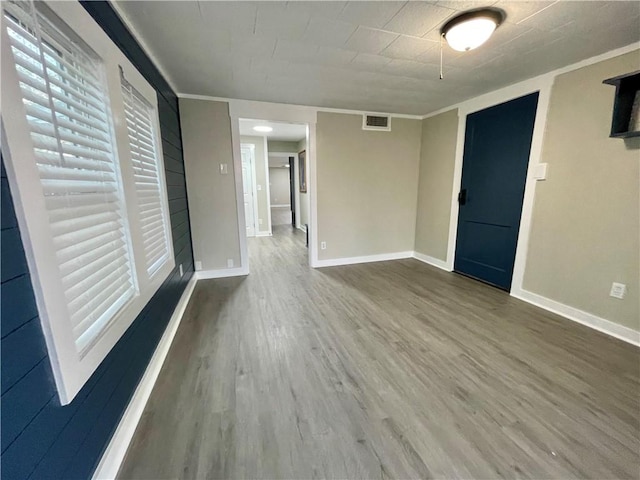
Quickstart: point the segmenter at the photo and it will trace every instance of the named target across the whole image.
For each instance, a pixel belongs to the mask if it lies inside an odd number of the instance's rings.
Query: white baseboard
[[[521,300],[557,314],[568,319],[584,325],[634,345],[640,346],[640,331],[632,329],[570,306],[561,303],[526,290],[521,290],[516,292],[512,290],[511,295]]]
[[[306,233],[307,231],[307,230],[304,225],[298,225],[296,228]]]
[[[211,270],[205,270],[197,271],[196,273],[198,280],[210,279],[231,277],[248,275],[250,273],[246,267],[238,267],[236,268],[223,269]]]
[[[255,237],[265,237],[272,236],[272,233],[267,231],[263,232],[257,232],[255,235]]]
[[[452,270],[445,261],[417,252],[413,252],[413,258],[414,258],[422,262],[436,267],[451,273]]]
[[[181,321],[186,308],[197,282],[197,276],[194,274],[185,289],[174,311],[147,367],[144,374],[137,387],[93,475],[92,479],[115,479],[117,474],[151,393]]]
[[[524,290],[512,290],[510,295],[533,305],[594,329],[634,345],[640,346],[640,331],[635,330],[618,324],[592,314],[531,292]],[[451,272],[451,268],[442,260],[422,254],[415,251],[413,257],[418,260],[446,271]]]
[[[410,258],[414,255],[412,251],[406,251],[404,252],[399,252],[366,256],[352,257],[322,260],[318,260],[314,267],[323,267],[348,265],[384,261]]]
[[[271,208],[282,208],[286,207],[290,208],[292,206],[289,204],[273,204],[272,203]]]

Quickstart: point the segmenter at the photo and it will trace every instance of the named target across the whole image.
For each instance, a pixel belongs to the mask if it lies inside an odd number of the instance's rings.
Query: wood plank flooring
[[[199,281],[120,472],[120,479],[342,478],[347,479],[405,478],[640,478],[640,349],[509,297],[503,292],[461,276],[437,270],[413,259],[312,270],[308,267],[303,233],[276,226],[273,237],[250,238],[250,277]]]

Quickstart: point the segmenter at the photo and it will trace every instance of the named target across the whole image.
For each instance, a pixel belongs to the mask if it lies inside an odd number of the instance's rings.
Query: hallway
[[[288,225],[292,225],[292,212],[290,206],[278,207],[273,207],[272,205],[271,210],[272,226]]]
[[[469,279],[432,268],[412,259],[313,270],[308,267],[304,233],[287,227],[274,227],[274,237],[249,238],[251,275],[243,277],[199,281],[121,469],[120,478],[350,478],[594,478],[637,478],[640,451],[639,370],[637,348],[519,301],[498,290]]]

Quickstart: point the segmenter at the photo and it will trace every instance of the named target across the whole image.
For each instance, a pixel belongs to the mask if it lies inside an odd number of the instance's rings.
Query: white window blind
[[[77,350],[82,354],[105,330],[116,314],[136,293],[136,283],[131,258],[120,175],[112,143],[109,106],[102,65],[97,56],[77,39],[71,39],[39,13],[28,11],[19,4],[4,5],[7,30],[15,63],[49,221],[55,253]]]
[[[121,71],[121,85],[123,95],[132,166],[134,173],[134,180],[138,204],[147,273],[151,276],[167,261],[170,252],[167,233],[167,224],[161,186],[161,178],[159,172],[159,154],[157,146],[157,134],[155,126],[155,110],[135,88],[126,80]]]

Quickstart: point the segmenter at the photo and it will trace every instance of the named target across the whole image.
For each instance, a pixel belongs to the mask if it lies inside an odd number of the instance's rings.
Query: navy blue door
[[[459,213],[454,267],[455,271],[478,279],[506,290],[510,290],[516,250],[525,183],[538,98],[538,92],[472,114],[467,117],[461,188],[459,196]]]

